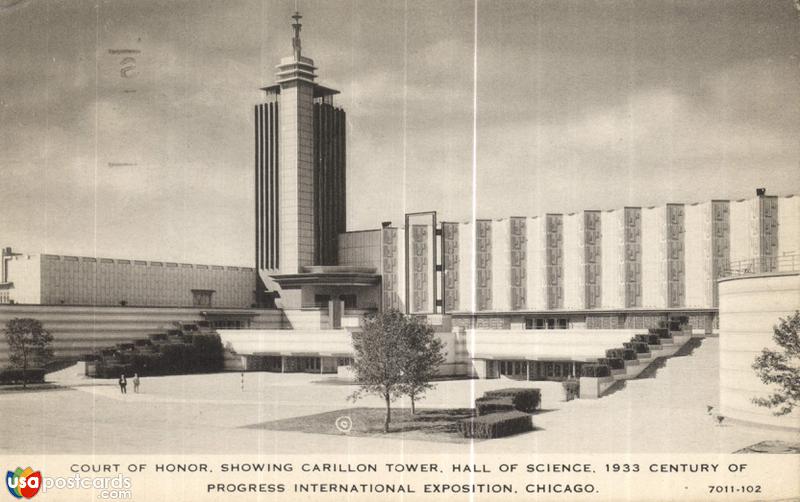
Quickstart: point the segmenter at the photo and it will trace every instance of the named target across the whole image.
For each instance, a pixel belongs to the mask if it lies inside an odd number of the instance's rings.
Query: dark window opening
[[[344,309],[357,309],[357,298],[355,294],[343,294],[339,296],[340,300],[344,302]]]

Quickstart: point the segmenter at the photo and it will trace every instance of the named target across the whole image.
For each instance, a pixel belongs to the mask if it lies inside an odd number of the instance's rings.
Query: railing
[[[731,262],[721,268],[720,277],[731,277],[751,275],[776,272],[793,272],[800,271],[800,254],[793,253],[775,257],[762,257]]]

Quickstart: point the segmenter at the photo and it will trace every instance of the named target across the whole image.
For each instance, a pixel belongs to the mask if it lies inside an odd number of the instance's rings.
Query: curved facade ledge
[[[753,397],[767,397],[773,391],[761,382],[751,365],[764,348],[776,348],[773,339],[773,328],[781,318],[787,317],[800,308],[800,271],[780,271],[725,278],[719,281],[720,357],[719,365],[720,391],[720,413],[727,418],[763,427],[800,430],[800,409],[783,416],[775,416],[770,409],[752,404]]]

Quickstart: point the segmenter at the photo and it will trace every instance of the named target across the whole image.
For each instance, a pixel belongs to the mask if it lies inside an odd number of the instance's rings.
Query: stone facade
[[[35,255],[15,254],[7,263],[9,289],[6,303],[58,305],[108,305],[184,307],[199,306],[214,308],[250,308],[254,302],[255,269],[250,267],[205,265],[155,261],[53,255],[49,254]]]

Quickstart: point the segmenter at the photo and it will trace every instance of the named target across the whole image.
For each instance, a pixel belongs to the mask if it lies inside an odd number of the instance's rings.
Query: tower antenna
[[[299,20],[303,18],[299,13],[299,11],[295,11],[294,15],[290,17],[295,20],[292,26],[294,31],[294,35],[292,41],[292,45],[294,50],[294,54],[295,60],[299,60],[301,55],[301,47],[300,32],[302,25]]]

